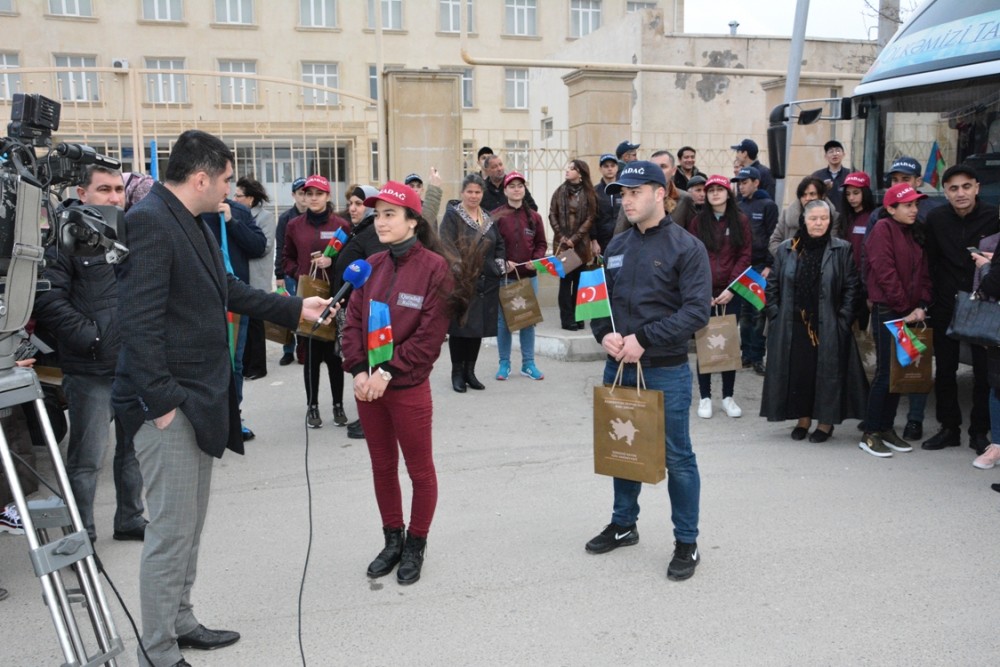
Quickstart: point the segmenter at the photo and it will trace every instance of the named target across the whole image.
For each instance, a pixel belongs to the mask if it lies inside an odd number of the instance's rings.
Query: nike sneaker
[[[673,556],[668,566],[667,575],[668,579],[676,581],[686,580],[692,576],[700,560],[700,554],[696,543],[685,543],[676,541]]]
[[[586,551],[596,554],[606,553],[615,549],[621,546],[628,546],[635,545],[639,540],[639,535],[635,524],[624,527],[614,523],[609,523],[602,532],[587,543],[585,547]]]

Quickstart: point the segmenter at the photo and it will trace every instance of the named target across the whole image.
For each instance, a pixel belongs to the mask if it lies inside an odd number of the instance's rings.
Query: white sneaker
[[[979,469],[987,470],[992,468],[1000,462],[1000,445],[993,443],[992,442],[984,452],[973,461],[973,466]]]
[[[712,399],[709,397],[700,399],[699,405],[697,411],[698,416],[705,419],[709,419],[713,416]]]
[[[725,397],[722,401],[722,406],[728,416],[732,418],[736,418],[741,417],[742,411],[735,401],[732,397]]]

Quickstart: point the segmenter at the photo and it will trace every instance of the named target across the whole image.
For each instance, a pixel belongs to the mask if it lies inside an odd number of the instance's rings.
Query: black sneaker
[[[347,424],[347,434],[350,439],[365,439],[363,428],[359,419]]]
[[[322,427],[322,420],[319,414],[318,406],[312,405],[308,407],[307,424],[309,428],[317,429]]]
[[[904,440],[913,441],[917,441],[921,439],[923,435],[922,423],[914,420],[909,420],[906,424],[902,436]]]
[[[637,544],[639,540],[639,536],[635,523],[627,527],[620,526],[614,523],[609,523],[602,532],[587,543],[585,547],[586,551],[596,554],[606,553],[615,549],[621,546],[629,546]]]
[[[696,543],[691,543],[675,542],[675,549],[667,570],[667,575],[668,579],[676,581],[686,580],[692,576],[700,560],[700,555]]]
[[[284,353],[279,362],[279,366],[286,366],[292,364],[295,360],[294,354],[288,353]]]
[[[975,451],[978,456],[983,454],[988,449],[991,442],[989,436],[985,433],[976,433],[972,434],[969,434],[969,447]]]
[[[334,423],[338,426],[343,426],[347,424],[348,420],[342,404],[333,404]]]

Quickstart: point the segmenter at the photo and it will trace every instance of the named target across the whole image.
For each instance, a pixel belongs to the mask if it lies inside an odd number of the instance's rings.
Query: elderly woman
[[[827,196],[827,186],[822,180],[812,177],[806,177],[800,181],[796,189],[797,200],[794,200],[785,207],[780,214],[779,219],[769,240],[768,248],[773,256],[782,241],[793,238],[802,226],[805,206],[811,201],[824,200],[830,208],[832,236],[839,236],[840,222],[840,214]]]
[[[849,242],[831,236],[831,207],[822,199],[805,204],[804,222],[795,235],[778,246],[773,269],[768,278],[765,313],[769,320],[768,357],[760,414],[770,421],[798,420],[790,436],[800,441],[808,435],[810,442],[824,442],[832,435],[834,425],[847,418],[861,418],[865,411],[868,385],[851,330],[859,287],[858,276]],[[813,420],[818,422],[816,429],[808,433]]]

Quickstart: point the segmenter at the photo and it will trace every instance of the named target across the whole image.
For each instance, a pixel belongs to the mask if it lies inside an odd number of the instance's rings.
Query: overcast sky
[[[771,35],[790,36],[797,4],[796,0],[710,0],[706,1],[684,2],[685,33],[729,33],[729,21],[739,21],[738,34],[749,35]],[[853,39],[875,39],[877,35],[877,22],[874,11],[868,8],[865,0],[811,0],[806,36]],[[905,19],[907,9],[917,4],[914,0],[901,0],[900,5]],[[868,0],[871,5],[878,6],[878,0]]]

